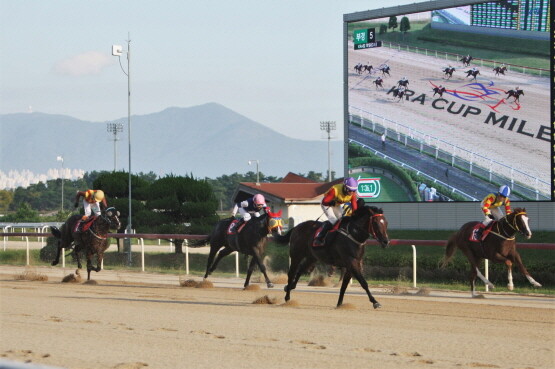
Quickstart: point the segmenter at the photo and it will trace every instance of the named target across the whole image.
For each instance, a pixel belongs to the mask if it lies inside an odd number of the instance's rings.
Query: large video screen
[[[461,201],[481,201],[486,194],[494,192],[502,185],[508,185],[512,191],[510,198],[514,201],[553,201],[553,129],[551,105],[550,0],[506,0],[493,2],[461,1],[466,6],[433,9],[433,4],[426,11],[391,14],[397,9],[401,11],[423,9],[414,5],[388,9],[345,15],[345,132],[347,173],[359,180],[359,195],[370,202]]]

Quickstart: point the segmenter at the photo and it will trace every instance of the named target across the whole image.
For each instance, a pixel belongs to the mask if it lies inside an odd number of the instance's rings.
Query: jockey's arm
[[[336,189],[332,187],[326,194],[323,199],[322,201],[322,205],[327,206],[333,206],[335,205],[334,202],[336,195],[335,190]]]
[[[508,215],[512,213],[510,201],[511,200],[507,197],[505,201],[505,207],[506,215]]]
[[[490,214],[491,214],[490,208],[491,204],[495,201],[495,195],[491,194],[484,199],[483,203],[482,210],[485,216],[487,216]]]

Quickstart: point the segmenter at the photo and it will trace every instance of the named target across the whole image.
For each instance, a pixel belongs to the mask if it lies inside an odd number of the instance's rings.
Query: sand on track
[[[211,289],[180,287],[177,276],[106,271],[96,274],[98,285],[60,283],[61,278],[51,276],[47,282],[18,281],[4,268],[0,273],[1,323],[0,358],[11,360],[72,368],[280,368],[336,368],[340,367],[419,368],[551,368],[555,366],[555,299],[507,296],[480,299],[401,295],[374,291],[383,307],[375,311],[362,293],[345,296],[346,309],[336,309],[337,289],[307,289],[306,284],[299,286],[300,292],[294,290],[291,297],[299,305],[283,306],[283,285],[247,292],[241,288],[242,280],[222,281]],[[266,295],[278,303],[272,305],[252,304],[255,300]],[[353,292],[362,291],[357,287],[349,287]]]

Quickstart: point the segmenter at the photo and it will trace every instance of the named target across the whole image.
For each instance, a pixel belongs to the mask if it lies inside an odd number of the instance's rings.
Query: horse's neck
[[[513,226],[512,226],[508,215],[499,221],[497,222],[498,228],[499,233],[503,233],[503,235],[509,238],[514,237],[517,231]]]

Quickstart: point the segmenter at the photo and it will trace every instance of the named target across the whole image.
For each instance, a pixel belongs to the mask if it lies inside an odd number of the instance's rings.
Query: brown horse
[[[244,287],[248,286],[250,281],[251,275],[257,265],[265,278],[268,288],[272,288],[273,285],[267,275],[266,268],[262,262],[263,256],[267,242],[267,236],[270,232],[280,234],[282,228],[281,211],[274,213],[268,212],[258,217],[254,217],[245,224],[242,230],[238,233],[234,230],[229,231],[231,224],[235,221],[234,217],[221,220],[217,223],[210,235],[204,242],[210,242],[210,250],[207,262],[206,272],[204,278],[205,279],[215,270],[220,260],[224,257],[235,251],[252,256],[248,269]]]
[[[84,251],[87,261],[87,280],[90,280],[90,273],[93,269],[96,273],[100,271],[104,253],[109,246],[107,238],[110,229],[116,229],[120,228],[119,213],[115,208],[111,207],[101,211],[103,212],[94,220],[92,224],[86,231],[80,232],[74,232],[76,224],[80,221],[81,215],[76,214],[69,217],[60,229],[52,225],[51,232],[58,240],[57,254],[54,261],[50,264],[58,265],[62,249],[74,249],[74,254],[78,264],[78,269],[82,268],[80,253]],[[97,261],[97,267],[92,267],[92,258],[96,255]]]
[[[288,283],[284,289],[286,293],[285,300],[289,301],[291,291],[295,288],[301,275],[312,272],[318,260],[325,264],[345,269],[337,305],[338,307],[342,305],[345,292],[350,280],[354,276],[366,292],[375,309],[381,307],[380,303],[372,296],[367,283],[363,276],[361,271],[366,242],[371,236],[380,242],[381,246],[385,248],[389,246],[389,238],[387,232],[387,222],[382,209],[364,205],[364,200],[360,199],[358,209],[350,216],[342,217],[337,231],[330,231],[326,236],[324,246],[312,247],[315,232],[321,226],[323,222],[313,221],[306,221],[296,226],[285,235],[273,238],[277,243],[285,243],[289,242],[291,263],[288,274]]]
[[[510,291],[514,288],[512,274],[512,267],[515,262],[521,272],[529,281],[535,287],[541,287],[541,285],[533,279],[524,266],[520,256],[516,249],[515,235],[518,231],[528,239],[532,236],[528,222],[529,220],[525,208],[515,208],[514,212],[502,218],[497,222],[494,223],[489,233],[481,243],[469,241],[474,228],[479,222],[469,222],[465,224],[455,233],[450,237],[446,246],[445,254],[441,266],[445,267],[452,258],[455,252],[457,247],[463,252],[468,259],[471,265],[470,279],[471,291],[471,296],[475,298],[475,280],[477,276],[487,285],[493,289],[494,285],[482,275],[478,268],[483,259],[487,259],[493,262],[500,263],[505,263],[508,269],[508,287]]]

